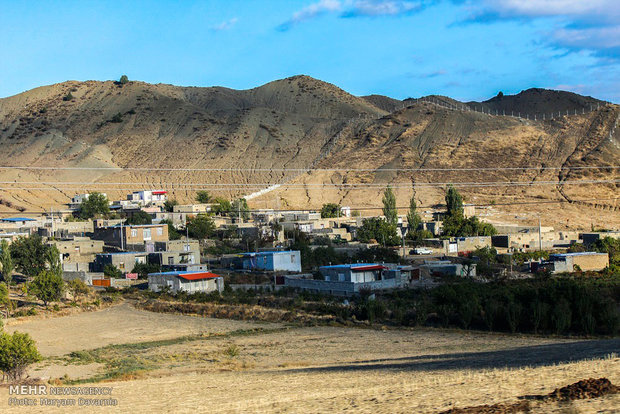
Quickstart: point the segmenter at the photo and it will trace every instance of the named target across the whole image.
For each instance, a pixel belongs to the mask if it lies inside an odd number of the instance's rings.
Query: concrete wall
[[[106,265],[110,264],[115,266],[123,272],[131,272],[136,263],[147,263],[147,253],[120,253],[118,254],[101,254],[96,256],[93,265],[93,270],[95,271],[102,272]]]
[[[326,281],[307,279],[301,279],[285,277],[285,286],[312,292],[323,293],[338,296],[351,296],[360,292],[360,290],[368,290],[372,291],[399,288],[404,287],[398,279],[389,279],[364,283],[343,282],[333,281]]]
[[[548,265],[552,265],[552,270],[554,273],[567,272],[574,272],[577,265],[582,271],[598,271],[602,270],[609,265],[609,257],[607,253],[596,253],[561,254],[551,255],[549,260]]]

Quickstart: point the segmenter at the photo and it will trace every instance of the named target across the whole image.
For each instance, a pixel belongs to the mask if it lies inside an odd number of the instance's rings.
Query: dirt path
[[[34,338],[41,353],[45,356],[60,356],[76,350],[92,349],[111,344],[120,344],[174,338],[181,336],[204,333],[224,333],[234,330],[255,327],[256,323],[226,320],[150,312],[137,309],[127,302],[100,311],[86,312],[68,316],[49,319],[32,320],[5,327],[8,332],[18,331],[28,333]],[[260,326],[272,326],[267,323]]]

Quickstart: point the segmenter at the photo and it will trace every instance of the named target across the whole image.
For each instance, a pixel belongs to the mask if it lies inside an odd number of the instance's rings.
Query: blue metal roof
[[[592,252],[573,252],[571,253],[560,253],[550,254],[550,258],[555,257],[561,258],[562,257],[576,256],[593,255],[597,255],[606,254],[608,253]]]
[[[358,267],[376,266],[380,266],[380,264],[374,263],[355,263],[351,264],[331,265],[326,266],[322,266],[319,268],[330,269],[352,269]]]
[[[0,219],[1,221],[6,222],[12,222],[29,221],[36,221],[35,219],[29,218],[20,217],[16,217],[14,218],[6,218]]]
[[[121,255],[130,255],[145,254],[149,254],[146,252],[114,252],[112,253],[97,253],[97,255],[102,256]]]
[[[292,253],[299,253],[299,251],[268,251],[266,252],[252,252],[242,253],[243,256],[265,256],[277,254]]]

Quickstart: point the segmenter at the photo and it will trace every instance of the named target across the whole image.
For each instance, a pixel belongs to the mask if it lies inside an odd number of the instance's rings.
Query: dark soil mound
[[[503,403],[491,405],[485,405],[462,408],[454,408],[444,412],[441,414],[503,414],[527,412],[531,409],[531,400],[537,400],[549,402],[554,401],[567,401],[581,399],[597,398],[608,394],[612,394],[620,392],[620,387],[614,385],[606,378],[592,379],[582,380],[570,385],[555,390],[549,394],[545,395],[537,395],[520,397],[521,401],[513,403]]]
[[[546,399],[557,400],[564,400],[564,401],[580,399],[595,398],[608,394],[620,392],[620,387],[614,385],[606,378],[592,379],[582,380],[576,383],[557,389],[548,395]]]

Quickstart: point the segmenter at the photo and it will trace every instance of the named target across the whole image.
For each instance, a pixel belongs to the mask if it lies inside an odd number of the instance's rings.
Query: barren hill
[[[122,85],[109,81],[68,82],[37,88],[0,101],[0,166],[29,166],[35,169],[0,169],[3,190],[0,196],[3,211],[36,210],[59,205],[76,193],[99,189],[115,199],[140,188],[165,188],[181,201],[190,201],[198,188],[227,196],[245,196],[277,183],[286,185],[250,201],[256,207],[316,208],[325,202],[340,202],[356,207],[379,207],[380,193],[388,182],[396,187],[400,205],[405,206],[414,189],[422,206],[439,203],[447,182],[460,183],[468,201],[498,204],[489,218],[511,215],[515,206],[500,206],[504,202],[572,200],[569,208],[576,225],[589,226],[593,211],[606,224],[617,222],[618,184],[609,182],[584,185],[549,185],[542,182],[578,180],[618,180],[618,169],[580,170],[579,166],[617,165],[620,153],[616,129],[620,108],[586,97],[559,91],[529,90],[514,96],[497,97],[483,103],[492,109],[572,111],[573,115],[540,122],[443,108],[425,101],[400,101],[376,95],[358,98],[328,83],[305,76],[295,76],[248,90],[234,90],[220,87],[202,88],[132,82]],[[484,171],[439,171],[427,169],[483,168],[516,166],[523,169]],[[504,186],[472,187],[462,183],[479,182],[514,182]],[[466,106],[442,96],[442,101],[456,103],[453,108]],[[43,166],[79,169],[37,169]],[[584,204],[575,200],[602,199]],[[298,171],[310,168],[324,169],[310,172]],[[590,112],[589,105],[600,105]]]

